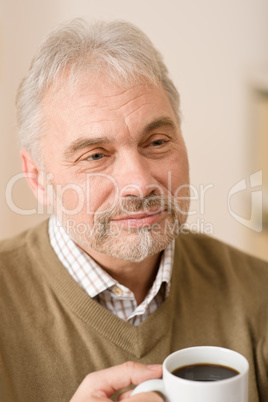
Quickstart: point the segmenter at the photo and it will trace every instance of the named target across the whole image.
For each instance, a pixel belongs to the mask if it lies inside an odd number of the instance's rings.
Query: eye
[[[162,139],[159,139],[154,141],[150,144],[153,146],[159,146],[163,145],[166,141]]]
[[[96,161],[101,159],[105,156],[104,155],[103,153],[97,153],[95,154],[94,154],[86,158],[88,160]]]

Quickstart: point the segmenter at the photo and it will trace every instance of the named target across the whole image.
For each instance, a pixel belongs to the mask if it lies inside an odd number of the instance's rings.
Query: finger
[[[143,401],[150,402],[163,402],[164,400],[157,394],[153,392],[145,392],[147,393],[143,393],[135,395],[128,399],[126,402],[145,402]]]
[[[124,393],[119,396],[118,401],[131,402],[145,402],[143,401],[150,402],[163,402],[164,400],[160,395],[154,392],[150,392],[142,393],[135,395],[131,397],[131,394],[133,390],[132,390]]]
[[[137,385],[140,383],[149,379],[160,378],[162,374],[162,365],[155,365],[147,366],[139,363],[131,362],[126,362],[126,363],[96,372],[89,374],[82,383],[80,387],[84,393],[89,389],[92,395],[97,391],[102,391],[105,396],[110,397],[117,391],[127,387],[132,384]]]

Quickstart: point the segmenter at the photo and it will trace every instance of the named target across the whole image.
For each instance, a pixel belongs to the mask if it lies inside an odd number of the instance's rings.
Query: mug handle
[[[156,379],[154,380],[149,380],[142,383],[137,386],[133,391],[131,395],[132,396],[141,393],[146,392],[157,391],[161,392],[166,398],[165,394],[164,383],[162,379]]]

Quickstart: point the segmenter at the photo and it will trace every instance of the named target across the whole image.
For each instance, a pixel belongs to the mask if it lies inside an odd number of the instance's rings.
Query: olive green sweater
[[[152,315],[136,328],[115,316],[91,299],[79,286],[60,263],[50,245],[47,230],[47,221],[37,227],[1,244],[0,249],[0,402],[67,402],[87,373],[130,360],[134,360],[146,363],[161,363],[168,354],[178,349],[195,345],[217,345],[233,349],[243,354],[250,362],[250,402],[268,402],[268,264],[248,256],[211,238],[201,235],[180,235],[177,239],[170,297]]]

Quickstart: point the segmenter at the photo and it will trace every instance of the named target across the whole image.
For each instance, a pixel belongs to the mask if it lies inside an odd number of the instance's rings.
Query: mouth
[[[143,212],[136,213],[132,213],[129,215],[125,215],[111,219],[111,222],[115,223],[121,226],[136,228],[139,228],[151,226],[156,223],[163,219],[167,212],[166,210],[161,211],[157,210],[158,211],[150,211],[145,213]]]

